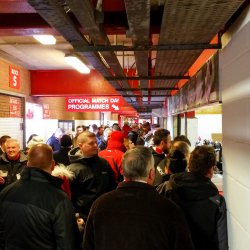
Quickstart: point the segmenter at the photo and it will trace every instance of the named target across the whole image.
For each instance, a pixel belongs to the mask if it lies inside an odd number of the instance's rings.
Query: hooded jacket
[[[17,250],[25,250],[29,249],[36,250],[53,250],[57,249],[64,250],[78,250],[80,247],[80,236],[75,217],[74,208],[67,194],[61,190],[62,180],[52,176],[48,173],[40,169],[33,167],[26,167],[21,174],[21,179],[6,188],[0,193],[0,249]]]
[[[20,178],[20,174],[27,164],[27,157],[21,150],[19,153],[20,155],[19,160],[15,162],[14,166],[12,166],[11,162],[7,157],[7,156],[6,152],[2,154],[1,158],[0,159],[0,170],[6,170],[8,171],[8,175],[6,179],[4,185],[0,184],[0,191]]]
[[[164,163],[165,155],[166,154],[162,153],[161,154],[155,151],[153,147],[150,147],[150,149],[152,153],[154,159],[155,177],[154,183],[153,186],[157,186],[162,183],[162,178],[164,174],[165,176],[165,168]]]
[[[124,125],[122,128],[124,136],[124,138],[128,139],[128,133],[131,129],[128,125]]]
[[[226,205],[225,200],[219,193],[217,188],[209,178],[192,173],[186,172],[171,175],[169,182],[165,182],[157,187],[157,191],[161,194],[169,198],[180,206],[183,210],[190,228],[192,239],[196,250],[228,250],[227,222],[226,215]]]
[[[69,170],[70,169],[62,164],[58,164],[60,165],[56,165],[52,173],[52,175],[63,180],[64,181],[62,185],[61,184],[62,189],[66,192],[70,199],[71,199],[70,186],[70,182],[68,181],[74,181],[72,180],[76,177],[75,176],[73,172]]]
[[[102,157],[108,161],[115,175],[115,181],[118,183],[122,181],[123,181],[122,159],[122,158],[126,149],[126,148],[123,143],[124,141],[124,137],[123,133],[119,131],[116,131],[111,134],[111,138],[109,139],[107,149],[102,151],[97,154],[101,157]]]
[[[92,204],[99,196],[116,188],[117,185],[114,179],[114,173],[108,162],[104,159],[96,155],[92,157],[88,158],[82,155],[79,147],[76,147],[69,152],[69,157],[71,164],[68,168],[75,173],[75,179],[70,183],[71,199],[76,209],[76,212],[80,214],[80,217],[86,220],[87,218]]]

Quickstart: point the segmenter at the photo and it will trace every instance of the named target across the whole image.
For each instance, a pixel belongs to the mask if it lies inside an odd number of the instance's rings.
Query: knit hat
[[[45,143],[41,137],[37,136],[33,136],[32,138],[27,145],[27,148],[30,148],[38,144],[45,144]]]
[[[111,140],[116,141],[120,141],[118,142],[124,143],[124,134],[123,133],[119,131],[116,131],[112,133],[110,139]]]
[[[124,137],[123,133],[119,131],[116,131],[112,133],[110,139],[109,138],[108,143],[107,150],[118,149],[124,152],[126,151],[126,147],[124,145]]]
[[[63,135],[60,142],[62,147],[66,147],[65,148],[72,146],[72,141],[69,135]]]

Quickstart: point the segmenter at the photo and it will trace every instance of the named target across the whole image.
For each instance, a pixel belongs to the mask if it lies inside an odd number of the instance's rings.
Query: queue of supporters
[[[18,141],[7,135],[0,137],[0,249],[17,250],[41,250],[65,250],[126,250],[131,249],[158,250],[224,250],[228,249],[226,210],[225,200],[211,180],[216,162],[216,157],[213,147],[199,146],[190,152],[190,142],[186,136],[178,136],[171,140],[170,132],[156,124],[151,126],[147,123],[141,124],[134,123],[130,126],[126,121],[121,129],[117,123],[111,127],[92,125],[88,127],[80,126],[76,127],[76,136],[72,137],[72,131],[64,131],[59,128],[46,142],[36,134],[30,136],[26,149],[22,151]]]

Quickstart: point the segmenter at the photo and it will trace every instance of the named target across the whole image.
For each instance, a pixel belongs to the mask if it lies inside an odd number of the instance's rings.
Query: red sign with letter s
[[[20,70],[14,68],[10,66],[9,69],[9,86],[12,88],[20,89]]]

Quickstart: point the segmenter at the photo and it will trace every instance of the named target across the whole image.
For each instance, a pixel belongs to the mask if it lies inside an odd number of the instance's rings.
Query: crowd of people
[[[20,149],[19,141],[4,134],[0,140],[0,249],[18,250],[55,250],[92,250],[96,249],[105,250],[141,249],[156,250],[224,250],[228,249],[226,209],[226,201],[211,180],[216,162],[216,156],[213,148],[208,146],[198,146],[191,152],[191,144],[186,136],[178,136],[172,139],[169,131],[161,128],[159,124],[141,124],[124,122],[123,128],[115,123],[111,127],[103,125],[99,127],[95,124],[88,126],[77,126],[74,138],[72,131],[64,131],[59,127],[46,143],[38,134],[31,135],[24,150]]]

